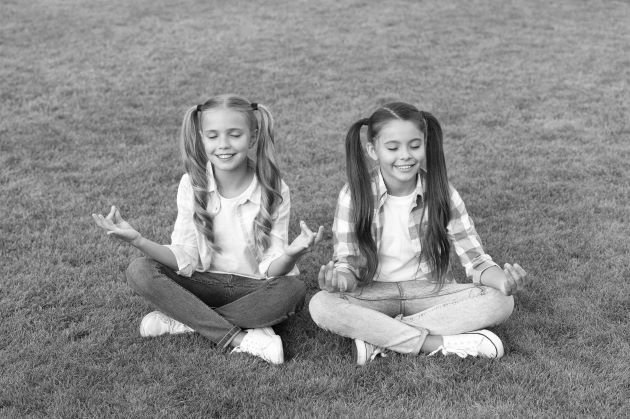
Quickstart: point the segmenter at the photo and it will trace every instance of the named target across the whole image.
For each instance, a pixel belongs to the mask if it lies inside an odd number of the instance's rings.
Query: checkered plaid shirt
[[[450,197],[451,215],[447,229],[449,239],[459,258],[462,265],[465,269],[467,277],[472,278],[474,283],[479,283],[481,274],[484,270],[497,264],[493,262],[491,257],[484,252],[481,241],[467,212],[464,203],[456,190],[451,186],[451,193]],[[340,192],[333,225],[334,241],[334,253],[333,258],[338,269],[348,270],[358,277],[366,268],[366,261],[365,256],[361,255],[351,216],[352,212],[351,193],[347,183]],[[387,197],[387,190],[380,170],[374,170],[370,180],[374,199],[374,214],[371,231],[378,250],[381,241],[384,217],[383,207]],[[427,217],[421,220],[424,206],[423,199],[423,177],[419,175],[415,191],[417,198],[409,216],[408,227],[412,245],[417,257],[421,255],[421,238],[419,234],[418,226],[422,222],[423,231],[427,223]],[[414,278],[401,278],[401,281],[408,280],[433,280],[430,267],[426,260],[421,260],[418,272]],[[452,275],[449,271],[446,279],[452,281]],[[378,272],[374,279],[378,280]]]

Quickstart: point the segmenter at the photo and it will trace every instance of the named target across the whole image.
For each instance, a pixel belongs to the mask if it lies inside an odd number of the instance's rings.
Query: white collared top
[[[194,210],[193,206],[194,200],[193,188],[188,173],[182,176],[178,189],[177,200],[178,212],[171,238],[171,244],[166,246],[173,252],[177,261],[179,275],[190,277],[195,271],[204,272],[210,271],[225,272],[226,267],[235,266],[238,271],[233,273],[261,278],[266,278],[268,268],[273,261],[284,253],[284,249],[288,241],[288,232],[290,213],[290,192],[288,186],[282,180],[281,187],[282,202],[272,216],[272,229],[270,235],[270,246],[265,250],[256,248],[253,232],[254,220],[259,211],[261,203],[261,187],[256,177],[244,192],[223,208],[214,177],[211,164],[207,165],[209,198],[207,209],[217,222],[213,226],[215,235],[221,242],[230,237],[245,240],[245,247],[241,246],[241,255],[232,255],[226,252],[219,257],[209,245],[207,239],[197,231],[193,220]],[[230,208],[236,213],[218,217],[221,211],[225,211]],[[297,275],[299,272],[296,265],[287,275]],[[236,265],[228,262],[238,259]],[[228,245],[227,250],[236,248]]]

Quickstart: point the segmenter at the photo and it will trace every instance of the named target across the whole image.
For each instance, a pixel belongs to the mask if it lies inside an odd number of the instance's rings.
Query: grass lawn
[[[3,0],[0,10],[0,229],[0,417],[479,417],[496,416],[627,417],[630,413],[630,239],[630,3],[626,1],[375,1],[307,1],[93,0]],[[507,354],[502,360],[391,356],[361,368],[350,363],[350,341],[316,328],[306,309],[276,329],[285,342],[286,364],[276,368],[248,355],[222,353],[198,335],[142,339],[137,331],[141,317],[152,309],[125,284],[124,269],[140,252],[109,238],[91,222],[91,212],[106,212],[114,203],[140,232],[158,242],[168,243],[176,212],[176,188],[183,170],[176,141],[184,110],[212,95],[234,91],[270,107],[276,118],[282,172],[293,193],[291,238],[299,232],[298,219],[327,227],[325,243],[299,264],[311,296],[316,290],[316,272],[332,255],[331,225],[337,193],[345,181],[343,141],[348,126],[386,100],[401,99],[434,113],[443,125],[450,179],[465,200],[487,250],[498,263],[519,262],[536,281],[529,291],[517,295],[514,315],[494,331],[504,340]]]

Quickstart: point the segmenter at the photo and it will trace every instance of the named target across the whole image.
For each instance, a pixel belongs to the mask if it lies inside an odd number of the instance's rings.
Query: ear
[[[251,136],[250,135],[249,147],[250,149],[253,148],[257,141],[258,135],[258,130],[255,130]]]
[[[378,161],[378,157],[375,150],[374,145],[373,143],[369,142],[367,142],[365,148],[367,153],[369,157],[375,161]]]

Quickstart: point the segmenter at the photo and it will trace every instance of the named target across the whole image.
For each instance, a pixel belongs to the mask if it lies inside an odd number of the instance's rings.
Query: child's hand
[[[344,270],[337,270],[334,266],[334,262],[331,261],[327,264],[321,266],[318,276],[318,282],[320,289],[330,292],[334,292],[338,291],[343,292],[350,292],[357,288],[357,280],[353,274]]]
[[[92,216],[98,226],[106,230],[108,235],[112,235],[117,238],[132,244],[141,238],[142,238],[139,232],[134,229],[131,225],[122,218],[118,209],[114,206],[112,206],[109,214],[105,217],[101,214],[92,214]]]
[[[506,278],[505,285],[504,289],[500,289],[504,294],[509,295],[515,294],[518,290],[522,290],[530,284],[531,280],[527,275],[527,273],[520,265],[516,263],[513,265],[506,263],[503,268]]]
[[[509,296],[514,294],[518,291],[524,289],[531,281],[527,276],[526,271],[518,264],[511,265],[506,263],[502,271],[499,267],[492,267],[483,272],[481,279],[481,283],[496,289]]]
[[[286,247],[285,252],[289,257],[300,257],[304,254],[312,251],[312,248],[322,240],[324,227],[320,226],[316,234],[310,230],[304,221],[300,221],[301,233],[290,245]]]

